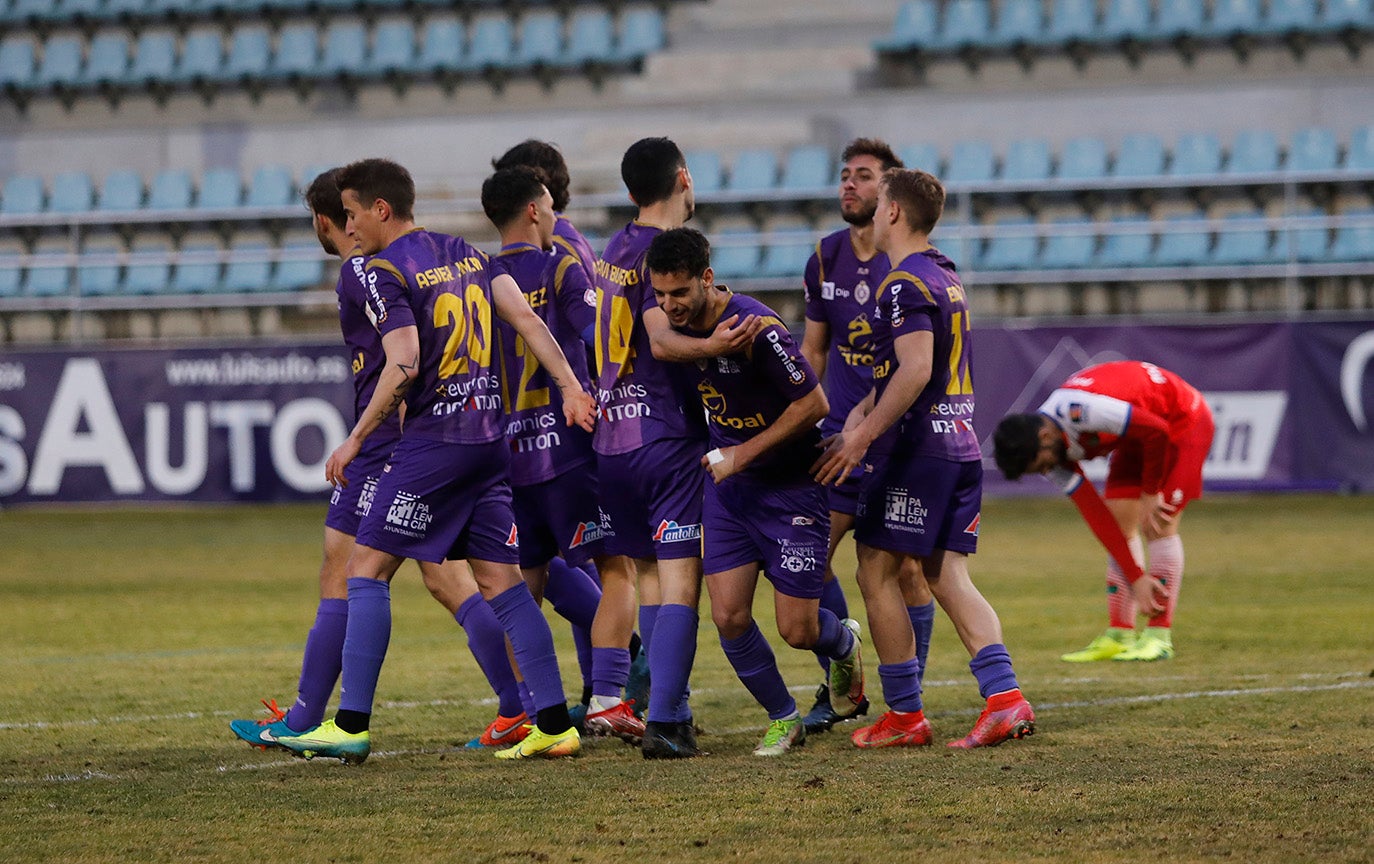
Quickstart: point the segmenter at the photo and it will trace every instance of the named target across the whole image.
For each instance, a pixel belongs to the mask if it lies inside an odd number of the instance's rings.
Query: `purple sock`
[[[297,700],[288,711],[284,722],[294,731],[301,732],[311,729],[322,721],[328,702],[341,671],[342,653],[348,615],[348,600],[338,598],[326,598],[319,601],[315,622],[308,634],[303,655]]]
[[[829,611],[837,620],[849,617],[847,601],[838,578],[833,578],[823,584],[823,590],[820,600],[820,610]],[[820,651],[818,646],[816,652],[818,662],[823,672],[828,675],[830,662],[830,655]]]
[[[525,681],[518,681],[517,684],[519,698],[521,705],[521,709],[531,721],[537,716],[537,710],[533,696]]]
[[[582,568],[569,565],[561,558],[553,558],[550,563],[545,595],[557,613],[571,623],[576,650],[584,688],[592,686],[592,649],[590,631],[603,592],[597,582]]]
[[[914,631],[916,647],[916,658],[918,662],[918,676],[923,678],[935,616],[935,600],[921,606],[907,607],[908,614]]]
[[[983,647],[970,662],[969,667],[977,680],[980,694],[985,699],[995,694],[1017,689],[1019,685],[1012,667],[1010,655],[1003,644],[997,643]]]
[[[551,632],[547,622],[526,585],[521,582],[493,598],[489,603],[511,641],[516,659],[537,710],[566,703],[563,691]]]
[[[505,633],[490,606],[479,594],[474,594],[462,603],[455,614],[455,620],[465,630],[469,647],[476,661],[499,700],[498,713],[506,718],[516,716],[523,710],[518,683],[511,668],[506,650]]]
[[[592,692],[593,696],[620,698],[629,676],[631,661],[628,649],[618,648],[592,648]]]
[[[392,624],[389,585],[385,580],[358,577],[348,578],[348,619],[342,654],[342,685],[339,709],[368,714],[372,712],[376,686],[389,643]]]
[[[647,655],[651,647],[654,630],[660,608],[660,605],[641,605],[638,612],[639,632],[643,649]]]
[[[823,658],[828,671],[829,659],[842,657],[848,653],[853,646],[854,634],[843,626],[833,612],[823,607],[818,610],[820,635],[812,650],[819,658]]]
[[[768,713],[770,720],[778,720],[797,712],[796,700],[791,696],[779,671],[773,651],[755,622],[751,622],[750,629],[735,639],[720,638],[720,643],[727,658],[745,687]]]
[[[921,689],[917,661],[913,659],[895,664],[880,664],[878,669],[885,701],[891,710],[906,712],[922,711]]]
[[[654,625],[654,634],[648,655],[653,692],[646,719],[657,722],[685,722],[691,718],[687,700],[688,683],[695,656],[697,642],[698,614],[690,608],[679,604],[664,604],[659,607]]]

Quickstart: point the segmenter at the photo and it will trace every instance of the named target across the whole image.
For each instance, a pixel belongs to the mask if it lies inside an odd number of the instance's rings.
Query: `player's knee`
[[[722,638],[728,640],[737,638],[749,630],[752,620],[751,611],[747,608],[736,609],[718,608],[713,606],[712,613],[713,622]]]
[[[784,621],[780,620],[778,626],[779,634],[790,647],[803,650],[812,648],[819,638],[819,627],[816,619],[809,621]]]

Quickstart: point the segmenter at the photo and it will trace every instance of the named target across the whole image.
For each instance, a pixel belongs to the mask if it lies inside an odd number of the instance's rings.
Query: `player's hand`
[[[347,486],[347,480],[344,473],[346,468],[357,456],[361,450],[362,442],[350,435],[335,449],[326,462],[325,471],[327,481],[332,485]]]
[[[1167,600],[1167,591],[1162,581],[1155,577],[1144,575],[1131,586],[1138,608],[1152,615],[1164,611]]]
[[[865,401],[861,400],[849,412],[842,427],[841,433],[848,433],[857,427],[867,415],[865,408]]]
[[[824,451],[809,470],[820,485],[841,485],[861,463],[870,443],[853,430],[823,438],[819,445]]]
[[[743,317],[735,314],[719,322],[707,342],[712,356],[721,356],[745,350],[764,327],[763,320],[756,315],[750,314]]]
[[[745,466],[736,464],[737,448],[732,446],[713,450],[701,458],[700,464],[707,469],[716,484],[720,484],[724,480],[735,474]],[[713,462],[712,454],[719,454]]]
[[[1159,492],[1152,495],[1146,494],[1142,496],[1142,526],[1148,538],[1152,539],[1163,536],[1175,523],[1178,512],[1178,507],[1165,501],[1163,493]]]
[[[563,410],[567,426],[578,426],[591,433],[594,429],[596,410],[596,403],[592,396],[584,390],[579,388],[571,393],[564,393]]]

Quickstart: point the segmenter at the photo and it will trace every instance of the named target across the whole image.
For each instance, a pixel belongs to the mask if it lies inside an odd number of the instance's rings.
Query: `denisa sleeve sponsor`
[[[415,317],[410,305],[405,277],[393,263],[381,257],[374,257],[364,265],[365,276],[364,283],[365,295],[378,331],[383,334],[402,327],[415,325]]]

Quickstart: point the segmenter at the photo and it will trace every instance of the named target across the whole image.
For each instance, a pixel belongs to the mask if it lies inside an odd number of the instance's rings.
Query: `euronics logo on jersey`
[[[421,502],[418,495],[399,490],[388,509],[386,523],[417,532],[425,532],[432,521],[432,514],[428,505]]]
[[[698,523],[685,525],[680,525],[674,520],[662,520],[653,537],[654,542],[700,541],[702,537],[702,525]]]

